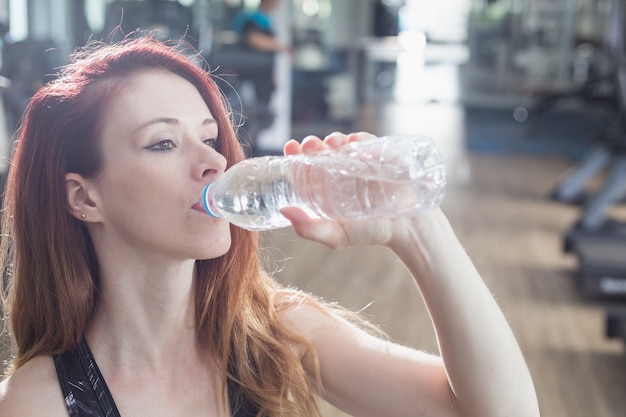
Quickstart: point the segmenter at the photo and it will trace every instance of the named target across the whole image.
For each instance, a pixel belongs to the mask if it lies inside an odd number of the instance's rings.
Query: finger
[[[303,153],[312,153],[320,151],[327,148],[320,138],[311,135],[306,137],[302,140],[301,147]]]
[[[324,139],[324,143],[328,146],[332,148],[336,148],[344,145],[348,143],[348,137],[346,134],[339,132],[333,132],[325,137]]]
[[[299,153],[301,153],[301,146],[299,142],[293,139],[290,139],[283,147],[283,151],[285,155],[291,155]]]
[[[349,134],[348,136],[348,140],[349,142],[353,142],[362,140],[373,139],[377,136],[373,134],[368,132],[361,131],[359,132],[354,132]]]

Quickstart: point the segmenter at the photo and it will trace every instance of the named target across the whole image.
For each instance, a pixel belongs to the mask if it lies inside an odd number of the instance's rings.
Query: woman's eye
[[[171,140],[163,140],[161,141],[148,147],[148,149],[155,151],[167,151],[175,148],[175,143]]]
[[[215,149],[217,144],[217,139],[215,138],[208,138],[210,139],[205,139],[203,142],[210,147]]]

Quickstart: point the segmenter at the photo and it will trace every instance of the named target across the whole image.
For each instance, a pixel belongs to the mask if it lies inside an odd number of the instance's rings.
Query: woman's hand
[[[376,244],[385,245],[389,244],[394,234],[394,229],[398,229],[403,218],[391,219],[387,218],[345,221],[329,221],[321,219],[312,219],[301,209],[294,207],[289,207],[281,210],[282,214],[290,220],[297,234],[304,238],[316,241],[335,249],[344,247]],[[284,154],[289,155],[301,153],[315,153],[327,149],[335,149],[353,141],[374,138],[372,134],[360,132],[351,134],[333,133],[322,140],[314,136],[309,136],[303,139],[302,143],[292,140],[286,143],[284,147]]]

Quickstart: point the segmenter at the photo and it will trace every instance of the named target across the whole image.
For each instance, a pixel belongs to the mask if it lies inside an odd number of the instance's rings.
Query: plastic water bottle
[[[441,154],[435,144],[430,138],[422,136],[388,136],[352,142],[336,149],[328,149],[317,153],[250,158],[232,166],[218,181],[207,185],[203,190],[200,199],[207,213],[214,217],[224,217],[237,226],[250,230],[267,230],[289,226],[290,222],[279,212],[281,208],[294,206],[303,209],[311,217],[335,220],[364,219],[379,217],[391,217],[437,207],[443,199],[446,182],[446,173]]]

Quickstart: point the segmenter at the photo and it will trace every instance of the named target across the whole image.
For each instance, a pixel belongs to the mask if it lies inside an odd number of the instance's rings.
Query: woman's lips
[[[203,213],[207,213],[206,212],[203,206],[200,202],[196,202],[192,207],[193,210],[199,211]]]

